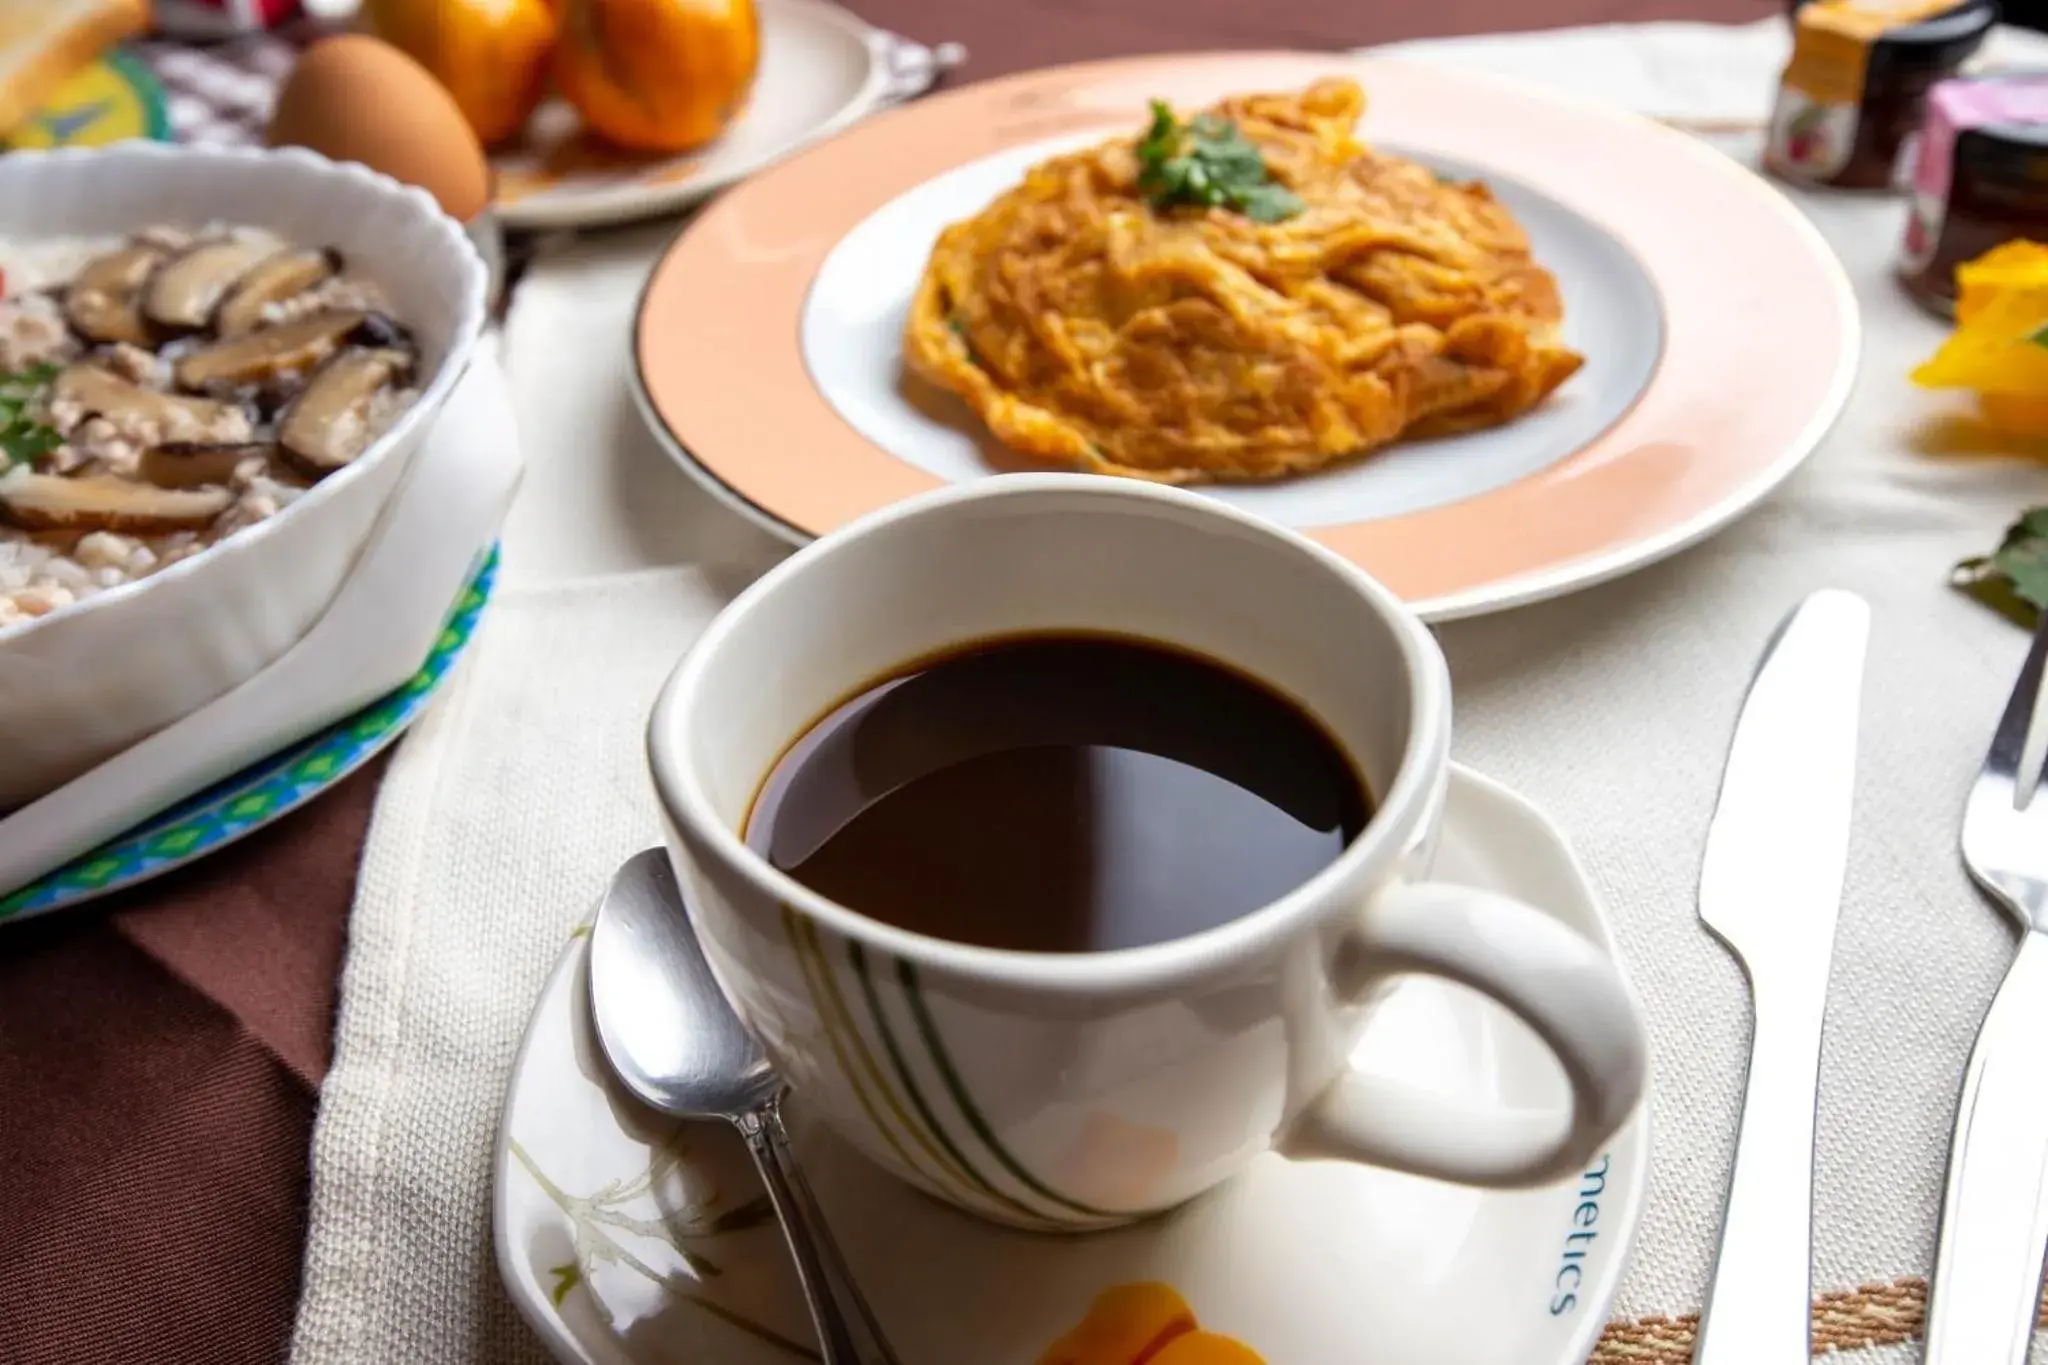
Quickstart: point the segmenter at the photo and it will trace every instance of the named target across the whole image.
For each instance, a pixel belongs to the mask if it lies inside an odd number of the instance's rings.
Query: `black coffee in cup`
[[[774,865],[839,905],[915,933],[981,946],[1058,954],[1133,948],[1199,933],[1258,909],[1299,886],[1339,856],[1370,815],[1370,794],[1343,751],[1312,716],[1265,684],[1214,660],[1143,640],[1098,634],[1056,633],[987,640],[913,663],[865,686],[813,724],[778,759],[748,813],[745,840]]]

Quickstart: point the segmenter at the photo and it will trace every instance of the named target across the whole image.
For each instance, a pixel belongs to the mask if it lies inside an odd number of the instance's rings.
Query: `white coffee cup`
[[[762,577],[713,621],[669,681],[652,714],[648,748],[672,860],[716,977],[804,1104],[868,1156],[914,1185],[973,1214],[1025,1228],[1075,1230],[1112,1226],[1175,1205],[1226,1179],[1263,1151],[1373,1163],[1478,1185],[1531,1185],[1574,1172],[1631,1114],[1645,1086],[1646,1042],[1634,999],[1609,958],[1548,914],[1493,893],[1427,881],[1449,768],[1450,688],[1446,664],[1428,631],[1387,589],[1320,546],[1207,498],[1136,481],[1077,475],[1013,475],[950,488],[888,508],[817,541]],[[784,749],[835,704],[908,661],[979,639],[1057,630],[1110,631],[1175,645],[1234,665],[1299,702],[1337,738],[1379,801],[1368,826],[1334,862],[1279,900],[1219,927],[1151,946],[1095,953],[1035,954],[970,946],[905,931],[831,902],[770,865],[741,839],[752,798]],[[1390,978],[1417,971],[1473,986],[1521,1017],[1549,1045],[1570,1085],[1570,1111],[1531,1113],[1475,1105],[1357,1073],[1346,1058]]]

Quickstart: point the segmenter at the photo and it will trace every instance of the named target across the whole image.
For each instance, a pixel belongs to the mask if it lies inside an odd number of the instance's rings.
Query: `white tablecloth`
[[[1890,198],[1813,195],[1799,199],[1848,265],[1868,327],[1862,372],[1844,422],[1787,487],[1734,529],[1671,562],[1566,600],[1442,629],[1458,696],[1456,755],[1545,805],[1574,839],[1612,911],[1653,1029],[1655,1159],[1648,1217],[1600,1360],[1686,1361],[1689,1329],[1657,1320],[1696,1311],[1708,1273],[1736,1122],[1748,1027],[1747,993],[1737,965],[1696,923],[1694,893],[1702,843],[1734,715],[1759,649],[1776,620],[1806,591],[1833,583],[1863,592],[1876,609],[1854,848],[1834,970],[1820,1109],[1814,1280],[1825,1301],[1823,1338],[1877,1365],[1917,1358],[1916,1347],[1883,1345],[1917,1326],[1959,1074],[2013,939],[1956,865],[1956,824],[1964,794],[2026,643],[2019,632],[1944,586],[1949,564],[1992,545],[2019,507],[2048,500],[2048,469],[2024,461],[1933,455],[1918,448],[1946,400],[1910,389],[1903,376],[1944,330],[1905,300],[1890,275],[1903,209]],[[336,1046],[315,1138],[311,1234],[294,1357],[299,1362],[540,1360],[498,1285],[489,1250],[489,1158],[503,1085],[528,1007],[561,943],[616,863],[656,835],[639,742],[648,701],[707,615],[780,551],[681,477],[641,427],[625,388],[625,340],[641,276],[673,228],[659,227],[553,249],[520,286],[504,341],[531,473],[505,533],[504,573],[472,660],[392,763],[377,809],[352,926]],[[1784,55],[1781,30],[1666,25],[1410,46],[1407,54],[1547,82],[1684,121],[1761,119]]]

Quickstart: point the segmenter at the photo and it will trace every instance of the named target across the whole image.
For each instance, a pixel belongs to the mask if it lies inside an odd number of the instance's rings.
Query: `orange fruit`
[[[372,32],[412,56],[446,87],[479,139],[488,145],[517,135],[544,94],[548,62],[559,28],[550,0],[367,0],[366,13]]]
[[[760,48],[758,20],[752,0],[563,0],[560,37],[555,54],[555,79],[560,92],[577,108],[590,130],[610,142],[636,150],[671,152],[689,150],[714,138],[741,108],[757,69]]]
[[[1265,1365],[1264,1359],[1236,1339],[1202,1331],[1176,1337],[1149,1360],[1148,1365]]]

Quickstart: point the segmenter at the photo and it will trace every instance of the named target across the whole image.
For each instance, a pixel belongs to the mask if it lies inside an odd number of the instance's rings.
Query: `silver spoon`
[[[590,940],[590,995],[600,1044],[617,1077],[637,1098],[658,1111],[682,1118],[724,1118],[741,1132],[779,1217],[819,1336],[824,1365],[900,1365],[825,1226],[821,1211],[793,1156],[779,1110],[786,1088],[728,1002],[710,972],[664,853],[651,849],[628,860],[616,873],[599,910]]]

